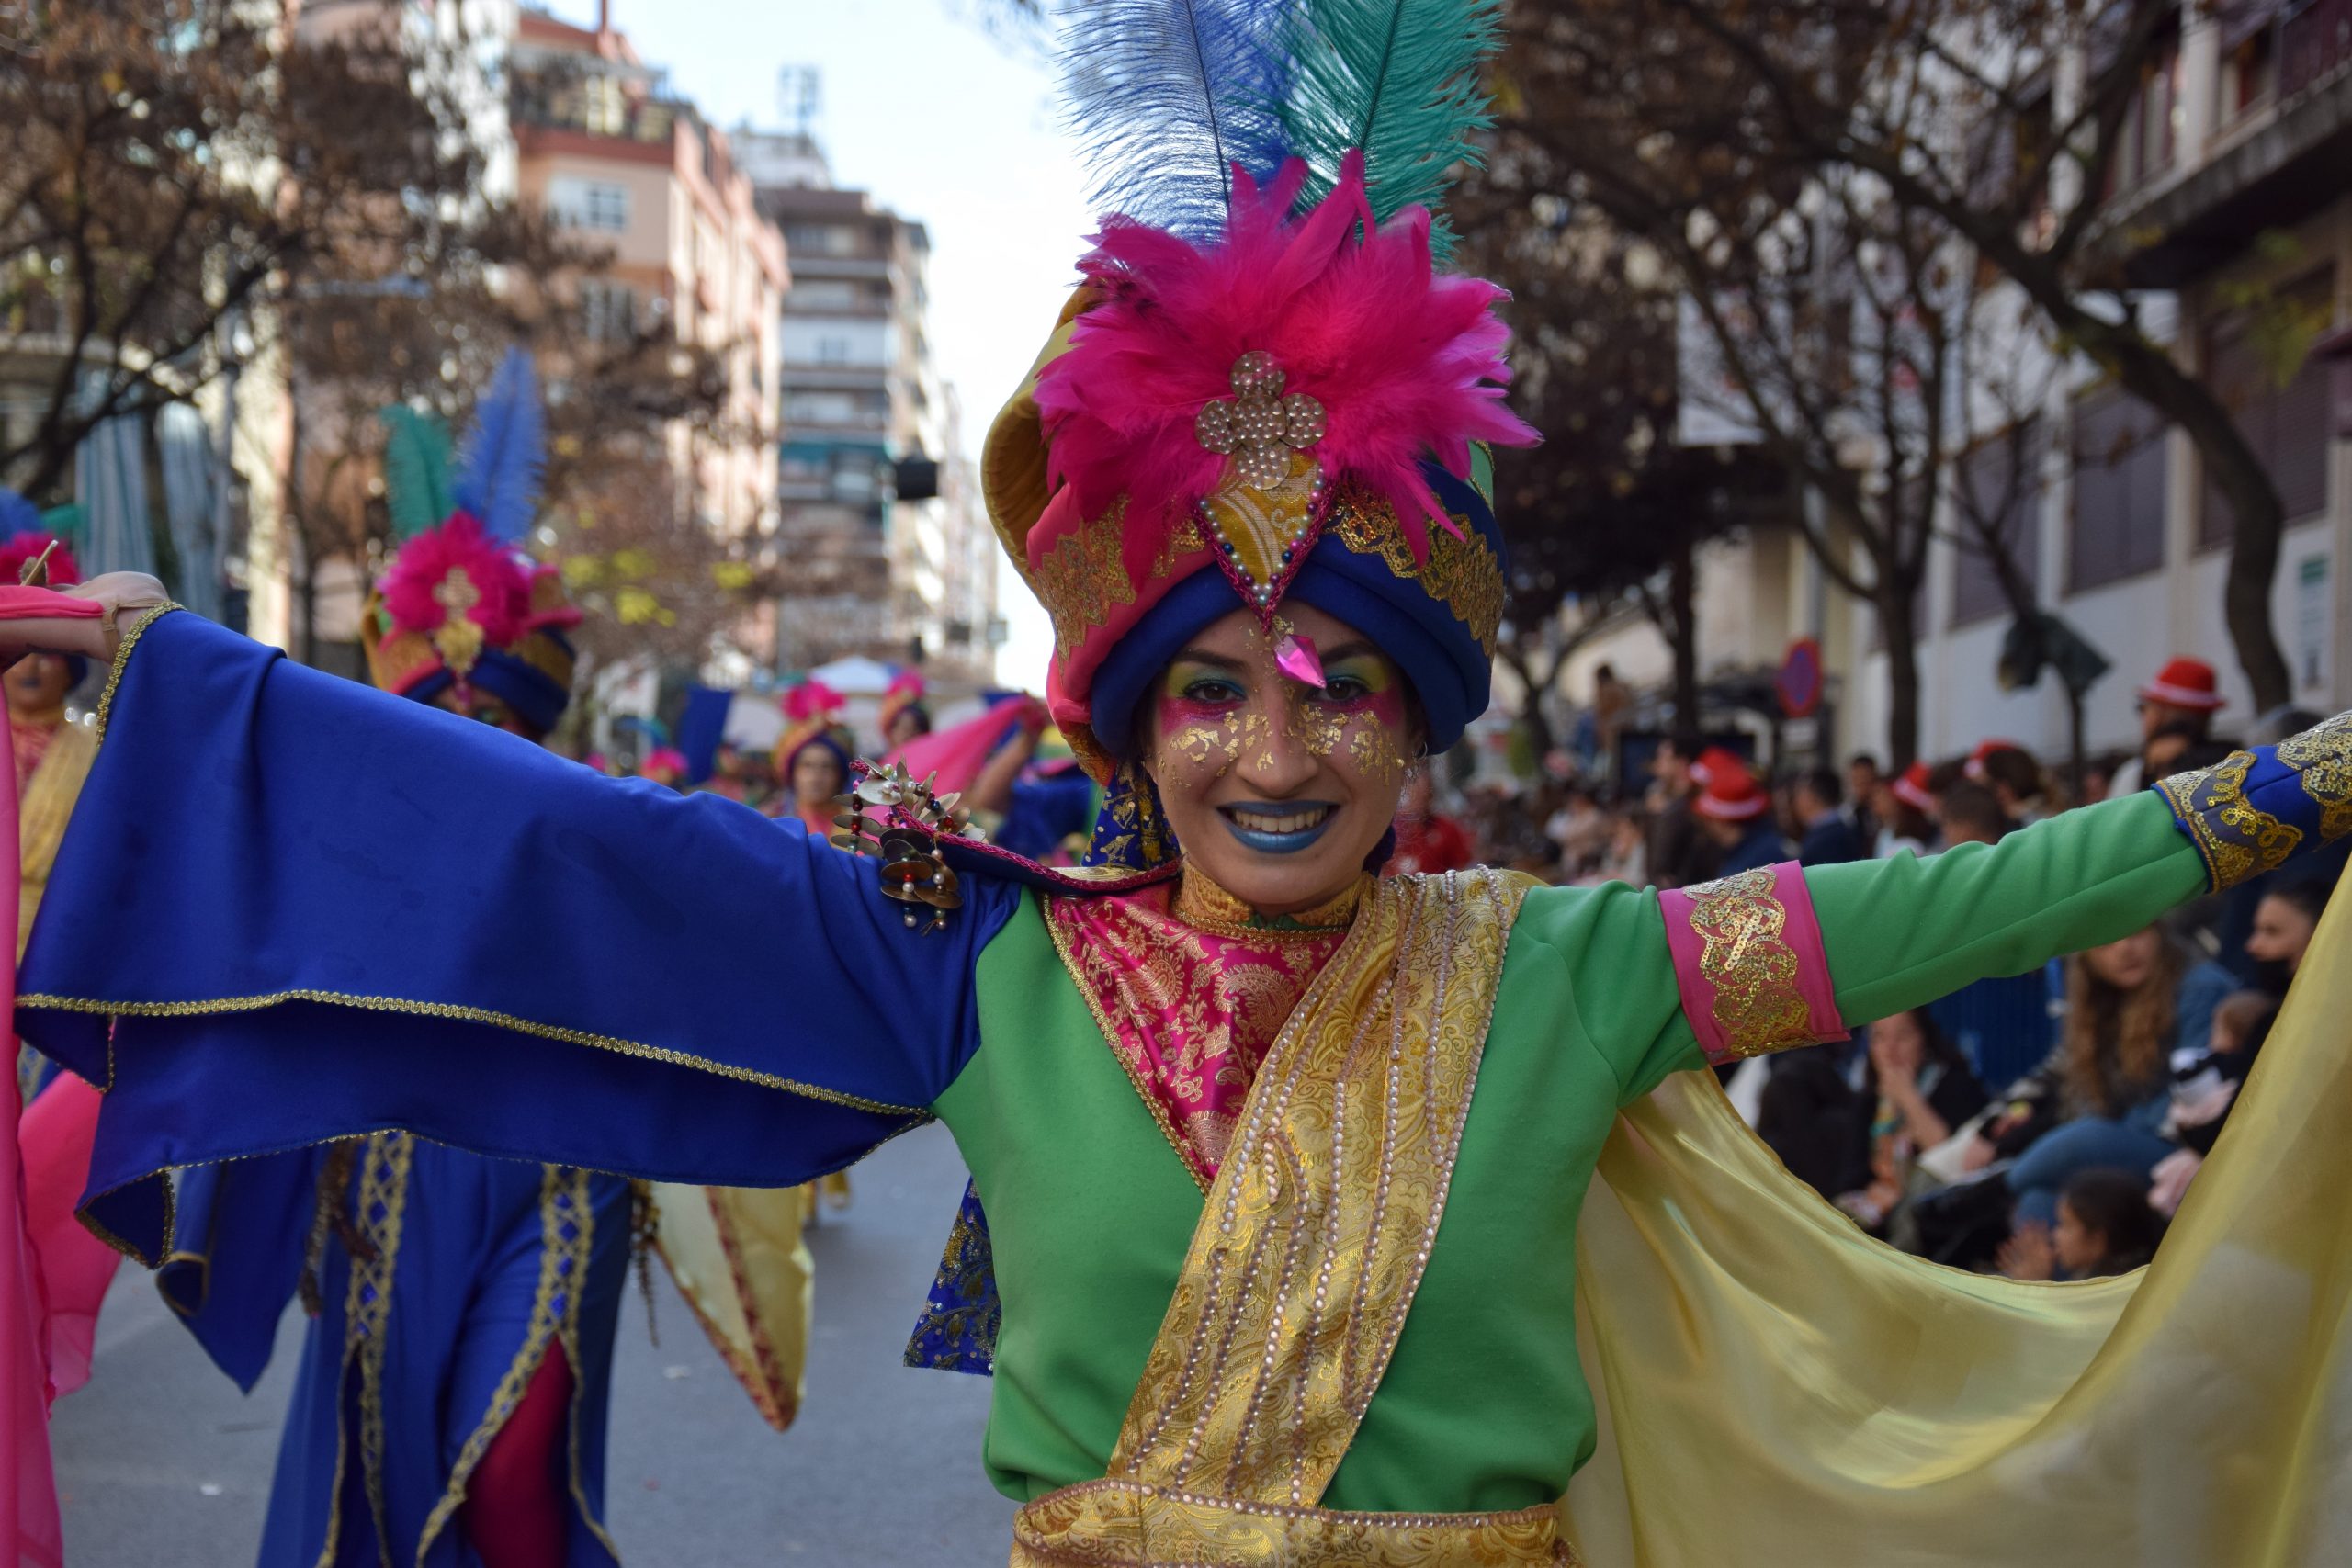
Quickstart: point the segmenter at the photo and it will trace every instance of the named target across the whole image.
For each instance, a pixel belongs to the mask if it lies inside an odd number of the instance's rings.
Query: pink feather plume
[[[844,705],[844,700],[839,693],[822,682],[811,680],[793,688],[783,698],[780,705],[786,718],[797,725],[808,720],[838,713]]]
[[[445,523],[414,537],[402,547],[380,583],[384,605],[398,626],[426,633],[442,626],[449,610],[440,591],[455,572],[463,571],[473,598],[464,614],[481,629],[487,647],[508,647],[522,633],[530,612],[530,570],[509,547],[490,537],[473,516],[458,511]]]
[[[1295,221],[1286,216],[1306,172],[1295,159],[1263,189],[1237,168],[1228,232],[1207,248],[1125,219],[1110,219],[1080,269],[1104,298],[1079,320],[1070,348],[1042,373],[1035,400],[1047,423],[1052,479],[1072,486],[1081,515],[1097,517],[1123,493],[1128,496],[1126,564],[1140,572],[1193,503],[1216,485],[1224,458],[1200,447],[1193,423],[1204,403],[1231,396],[1229,370],[1244,352],[1267,351],[1287,375],[1283,390],[1314,396],[1326,410],[1326,436],[1315,450],[1329,476],[1366,486],[1393,503],[1410,547],[1426,556],[1429,522],[1454,527],[1419,470],[1425,457],[1466,479],[1473,442],[1529,446],[1538,435],[1503,404],[1508,330],[1492,311],[1505,292],[1482,279],[1433,273],[1426,209],[1408,208],[1378,229],[1372,227],[1360,153],[1351,153],[1332,193]]]

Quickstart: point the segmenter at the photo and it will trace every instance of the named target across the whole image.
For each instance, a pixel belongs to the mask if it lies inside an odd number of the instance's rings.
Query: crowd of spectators
[[[1866,1024],[1848,1043],[1758,1059],[1724,1075],[1733,1100],[1791,1170],[1875,1236],[1942,1262],[2027,1279],[2079,1278],[2126,1270],[2146,1262],[2219,1134],[2346,861],[2341,847],[2196,905],[2143,931],[2017,976],[1984,979],[1928,1007]],[[1420,790],[1399,826],[1399,856],[1430,871],[1482,860],[1564,883],[1686,886],[1790,859],[1809,866],[1991,843],[2058,812],[2220,761],[2240,743],[2273,741],[2317,721],[2314,715],[2279,714],[2244,736],[2219,733],[2216,681],[2209,665],[2177,658],[2138,690],[2141,747],[2088,760],[2076,777],[2015,743],[1989,739],[1963,755],[1886,770],[1870,754],[1767,774],[1737,749],[1680,733],[1657,737],[1639,773],[1621,761],[1643,739],[1626,726],[1631,703],[1611,677],[1576,740],[1587,770],[1525,791],[1474,790],[1442,811]]]

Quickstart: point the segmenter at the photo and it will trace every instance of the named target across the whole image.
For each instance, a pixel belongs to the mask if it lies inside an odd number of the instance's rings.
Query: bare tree
[[[2013,285],[2061,339],[2187,434],[2235,522],[2224,604],[2232,637],[2260,709],[2287,702],[2292,686],[2268,614],[2284,513],[2275,486],[2218,389],[2184,366],[2143,312],[2125,274],[2137,237],[2113,216],[2107,196],[2122,165],[2142,82],[2153,75],[2180,8],[2176,0],[1770,0],[1728,7],[1710,0],[1521,0],[1507,71],[1516,90],[1511,129],[1543,138],[1613,211],[1635,196],[1668,226],[1681,209],[1869,185],[1876,203],[1966,247],[1968,262]]]

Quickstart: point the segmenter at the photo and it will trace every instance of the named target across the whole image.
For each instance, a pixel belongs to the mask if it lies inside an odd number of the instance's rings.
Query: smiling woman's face
[[[1419,740],[1404,679],[1395,664],[1353,628],[1309,605],[1285,607],[1271,637],[1249,611],[1238,609],[1195,637],[1164,671],[1146,714],[1146,762],[1188,862],[1221,887],[1267,916],[1296,912],[1334,897],[1351,885],[1393,819],[1400,779]],[[1275,662],[1276,639],[1286,631],[1316,644],[1327,683],[1319,690],[1283,672]]]

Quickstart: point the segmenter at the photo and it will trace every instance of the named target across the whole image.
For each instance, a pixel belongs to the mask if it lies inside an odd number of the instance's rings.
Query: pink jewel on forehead
[[[1274,656],[1277,666],[1287,676],[1302,684],[1321,690],[1329,685],[1316,645],[1310,637],[1293,633],[1284,635],[1274,646]]]
[[[1196,438],[1204,450],[1232,457],[1237,476],[1254,491],[1268,491],[1282,483],[1291,473],[1291,453],[1315,446],[1325,434],[1325,412],[1317,400],[1299,392],[1283,396],[1285,374],[1268,352],[1250,350],[1236,360],[1228,378],[1235,397],[1205,403],[1196,417]]]

